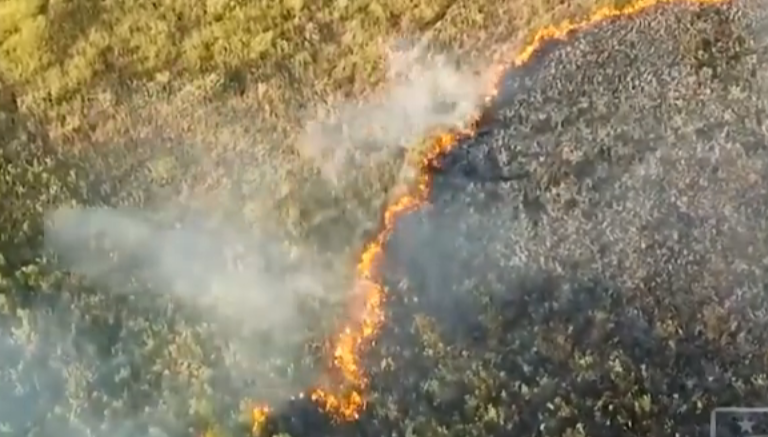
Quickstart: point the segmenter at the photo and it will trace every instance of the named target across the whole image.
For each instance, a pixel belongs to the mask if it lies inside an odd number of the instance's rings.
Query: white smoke
[[[214,325],[223,350],[232,356],[225,359],[228,367],[223,373],[260,382],[253,398],[278,403],[316,381],[315,370],[297,370],[305,356],[307,344],[327,336],[328,307],[332,310],[348,299],[348,272],[353,269],[354,260],[348,260],[346,268],[330,268],[317,256],[300,251],[294,241],[289,244],[257,222],[246,229],[235,224],[238,219],[214,223],[202,213],[179,219],[175,208],[162,204],[144,208],[69,207],[50,210],[46,218],[45,247],[57,255],[58,266],[83,276],[107,301],[118,295],[151,306],[159,300],[187,308],[205,325]],[[396,154],[408,149],[429,133],[466,122],[482,103],[487,80],[476,71],[487,72],[485,66],[462,66],[450,55],[430,53],[422,43],[405,49],[389,51],[387,81],[381,93],[369,100],[352,99],[333,106],[331,120],[319,113],[306,124],[299,142],[301,152],[319,166],[330,181],[337,181],[361,164],[374,168]],[[57,321],[39,319],[39,326],[68,328],[81,316],[78,303],[62,313],[71,318]],[[250,165],[248,173],[264,173],[258,179],[271,180],[269,175],[289,173],[284,164],[270,160],[271,168]],[[74,333],[57,337],[72,348],[93,348],[91,340]],[[85,380],[93,379],[106,365],[95,356],[84,361]],[[108,420],[97,417],[82,426],[88,433],[116,435],[114,430],[102,432],[97,429]],[[320,195],[314,209],[351,208],[321,200],[333,197]],[[263,189],[276,199],[264,199],[265,210],[278,201],[278,190]],[[241,174],[245,169],[220,166],[215,172]],[[120,356],[130,356],[133,344],[120,344]],[[60,350],[63,346],[49,343],[37,345],[46,350]],[[216,159],[201,156],[204,165],[215,168]],[[191,351],[186,363],[195,365],[199,352]],[[163,387],[163,392],[173,393],[175,381]],[[79,353],[71,352],[72,362],[81,362]],[[90,417],[86,413],[72,412],[73,417]],[[351,239],[335,233],[327,238]],[[237,165],[238,159],[230,159],[226,166]],[[116,419],[115,423],[134,423],[130,420]]]
[[[440,129],[455,127],[467,123],[483,102],[488,82],[486,65],[461,65],[452,54],[430,52],[424,43],[398,46],[388,50],[386,82],[380,94],[362,102],[357,99],[340,103],[325,109],[319,109],[314,119],[308,122],[299,141],[300,150],[308,158],[314,161],[329,180],[338,181],[343,175],[361,165],[378,163],[416,144],[422,139]]]

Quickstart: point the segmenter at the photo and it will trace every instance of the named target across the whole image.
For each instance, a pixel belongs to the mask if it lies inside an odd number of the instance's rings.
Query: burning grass
[[[615,249],[631,264],[623,268],[638,274],[631,278],[635,292],[625,295],[627,277],[569,278],[562,260],[549,257],[573,247],[581,254],[589,252],[572,237],[595,236],[596,229],[559,217],[553,212],[578,210],[586,216],[595,212],[577,209],[583,193],[600,186],[601,179],[583,178],[600,173],[602,159],[615,171],[627,171],[625,164],[646,148],[628,150],[616,139],[614,147],[586,148],[600,144],[601,138],[557,138],[562,147],[541,153],[541,159],[509,148],[509,143],[543,148],[541,139],[580,118],[568,113],[536,136],[524,136],[528,125],[518,120],[542,124],[532,114],[557,115],[562,102],[553,103],[526,88],[526,79],[561,77],[559,84],[571,80],[586,89],[591,85],[578,79],[604,67],[605,58],[627,56],[610,44],[591,53],[586,42],[605,32],[622,42],[628,28],[631,35],[665,22],[657,38],[681,29],[665,21],[672,2],[660,2],[658,10],[645,1],[600,8],[583,19],[543,27],[520,50],[505,53],[496,75],[504,77],[493,85],[506,88],[512,76],[520,93],[507,93],[505,89],[487,92],[492,111],[477,117],[474,130],[436,135],[434,143],[419,155],[419,173],[406,193],[388,202],[378,232],[361,251],[349,294],[336,287],[351,302],[341,329],[330,338],[324,378],[286,405],[277,400],[269,408],[248,403],[244,427],[231,417],[249,388],[265,384],[236,378],[229,371],[235,352],[217,343],[218,335],[199,317],[190,317],[176,301],[160,303],[159,308],[147,309],[131,298],[113,298],[95,292],[57,271],[52,261],[39,253],[39,213],[46,205],[76,200],[80,203],[145,206],[164,202],[166,198],[223,186],[207,193],[220,198],[234,192],[222,150],[211,154],[221,161],[178,179],[182,158],[170,152],[160,160],[150,152],[147,165],[124,165],[118,156],[108,164],[126,166],[104,170],[86,160],[73,160],[67,155],[24,146],[50,142],[62,129],[70,134],[84,128],[84,108],[93,103],[77,93],[96,76],[66,86],[51,109],[54,121],[26,117],[50,97],[50,71],[78,72],[66,62],[10,66],[48,72],[27,82],[13,75],[13,87],[19,92],[9,94],[13,115],[1,118],[6,157],[2,189],[14,203],[3,211],[3,323],[14,342],[3,359],[13,361],[31,347],[45,362],[63,366],[62,372],[51,377],[56,390],[46,391],[55,400],[39,405],[43,420],[19,411],[6,414],[14,432],[58,432],[65,427],[90,427],[70,418],[83,418],[102,424],[108,435],[130,422],[129,432],[142,435],[161,428],[169,435],[187,435],[208,430],[208,435],[290,432],[293,436],[314,435],[325,425],[330,434],[359,436],[415,433],[422,436],[450,432],[468,434],[525,435],[543,427],[548,435],[665,435],[675,431],[671,426],[695,424],[714,402],[717,389],[735,400],[734,391],[722,375],[737,377],[751,397],[766,393],[754,335],[738,336],[734,329],[747,323],[717,305],[695,306],[668,298],[670,291],[685,291],[685,284],[697,275],[685,275],[684,251],[664,246],[662,241],[640,238],[665,256],[663,263],[681,266],[678,277],[657,265],[660,259],[628,243]],[[708,24],[690,34],[689,44],[678,47],[692,52],[673,58],[693,65],[700,73],[700,96],[721,95],[724,88],[736,97],[743,94],[738,81],[755,75],[737,75],[735,84],[707,75],[711,65],[727,59],[728,71],[741,71],[744,55],[729,51],[728,44],[713,44]],[[294,186],[284,191],[282,185],[266,188],[279,194],[276,204],[287,205],[285,214],[274,221],[314,222],[306,206],[328,200],[296,194],[295,186],[329,187],[316,178]],[[251,86],[236,86],[241,75],[229,72],[231,90],[243,89],[242,99],[259,98],[270,117],[282,118],[289,110],[272,110],[270,102],[280,102],[290,79],[268,79]],[[29,309],[63,299],[50,307],[60,320],[77,327],[70,342],[80,356],[64,348],[45,349],[51,337],[48,319]],[[285,13],[296,19],[288,27],[277,27],[288,34],[320,29],[327,14],[300,5]],[[26,399],[39,399],[36,380],[30,382],[17,371],[3,373],[4,393],[13,393],[18,406]],[[440,22],[462,21],[464,8],[494,11],[495,2],[458,3],[439,14]],[[161,81],[165,70],[193,75],[197,67],[181,62],[178,71],[146,58],[145,71],[120,73],[136,78],[158,73]],[[472,205],[510,205],[511,210],[482,210],[468,219],[450,207],[464,193]],[[582,65],[592,69],[565,80],[559,71],[537,69],[550,55],[564,62],[558,65]],[[744,163],[733,150],[749,148],[749,140],[723,154],[741,167],[744,180],[760,180],[760,165]],[[503,238],[521,231],[519,223],[534,228],[544,222],[543,240],[511,244]],[[277,55],[304,51],[282,50],[279,43],[245,57],[275,66],[286,60]],[[375,64],[344,58],[332,82],[339,83]],[[481,218],[514,216],[516,205],[523,205],[527,219],[513,222],[486,222],[486,228],[472,230]],[[110,142],[121,123],[97,127],[87,135],[92,141]],[[702,366],[686,366],[680,363],[704,362],[722,374],[714,388],[696,391],[712,373]],[[192,126],[206,131],[216,127],[204,114],[184,119],[181,131]],[[504,153],[520,157],[524,168],[514,172],[492,162],[505,160]],[[433,23],[434,34],[448,41],[472,28],[457,26],[449,32]],[[691,10],[720,11],[717,2],[689,3],[691,9],[675,17],[696,15]],[[506,101],[512,95],[533,96],[530,103],[514,103],[527,110],[515,114]],[[523,256],[540,260],[534,267],[516,269],[504,264]],[[478,164],[473,153],[486,147],[491,137],[498,151]],[[502,187],[524,180],[523,188],[499,192],[476,187],[488,182]],[[640,227],[623,215],[614,218],[629,237]],[[632,43],[639,57],[656,47],[654,38]],[[239,181],[250,176],[242,168],[260,163],[242,160],[244,153],[236,154]],[[347,221],[328,232],[320,226],[311,232],[339,235],[350,230]],[[627,109],[608,99],[600,105],[626,117]],[[79,333],[88,332],[98,346],[88,347],[77,341]],[[150,180],[168,191],[143,190],[145,172]],[[302,85],[327,72],[321,68],[295,82]],[[718,260],[709,264],[720,279],[729,277]],[[220,59],[213,63],[237,71],[242,66]],[[250,140],[227,151],[258,148]],[[138,295],[144,290],[131,280],[128,294]],[[219,215],[251,214],[222,207]],[[755,192],[727,185],[747,199]],[[216,138],[215,143],[237,144],[237,138]],[[595,121],[594,133],[614,127]],[[495,12],[479,20],[509,19]],[[56,118],[71,115],[78,128]],[[765,145],[758,136],[751,146],[758,151]],[[269,169],[283,169],[285,162],[269,162]],[[691,172],[687,156],[679,176]],[[747,109],[742,120],[760,119]],[[696,211],[679,215],[697,222]],[[632,341],[633,335],[652,339],[647,343]],[[743,367],[729,361],[729,356],[741,357]],[[718,297],[705,293],[694,304]],[[568,59],[567,53],[584,53],[584,58]],[[670,182],[676,190],[692,181]],[[705,319],[699,324],[686,305]],[[706,23],[708,11],[692,20]],[[713,119],[739,106],[708,115]],[[721,26],[731,25],[728,19],[714,20]],[[233,44],[247,37],[223,38]],[[648,102],[633,97],[651,107],[664,99]],[[493,101],[496,93],[504,95],[504,102]],[[138,57],[150,47],[139,44]],[[98,25],[88,38],[99,38]],[[226,57],[227,49],[209,55]],[[251,139],[260,137],[251,131],[243,135]],[[111,362],[109,370],[94,363]],[[734,347],[717,343],[727,338]],[[345,259],[337,252],[325,256]],[[284,363],[270,364],[271,372]]]
[[[385,288],[379,282],[381,275],[377,270],[380,265],[378,258],[384,255],[383,249],[399,218],[423,207],[429,196],[431,185],[431,171],[440,167],[437,162],[456,145],[461,138],[471,137],[482,115],[478,114],[472,123],[473,130],[439,135],[430,148],[425,152],[419,172],[420,176],[412,192],[397,199],[385,209],[382,232],[364,249],[358,269],[359,280],[363,283],[366,290],[364,308],[360,316],[362,320],[358,328],[345,327],[339,337],[334,355],[334,364],[343,377],[345,382],[354,388],[336,396],[325,390],[317,391],[310,397],[332,416],[345,421],[358,419],[360,412],[365,406],[364,397],[368,382],[362,371],[360,364],[363,347],[370,343],[384,321],[383,308]],[[602,7],[580,21],[567,20],[558,25],[547,26],[535,33],[531,41],[518,51],[510,63],[498,65],[494,81],[494,88],[501,86],[501,80],[510,68],[522,68],[544,46],[556,40],[566,40],[577,32],[601,24],[607,20],[624,20],[645,12],[654,7],[662,7],[675,1],[669,0],[641,0],[618,7]],[[257,433],[267,419],[266,407],[257,407],[254,411],[254,429]],[[723,0],[702,0],[688,3],[700,6],[721,4]],[[499,89],[494,89],[488,93],[487,101],[491,104]]]

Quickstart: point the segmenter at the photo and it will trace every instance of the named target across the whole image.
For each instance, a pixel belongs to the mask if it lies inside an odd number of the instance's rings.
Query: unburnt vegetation
[[[764,23],[757,0],[706,6],[664,5],[629,19],[612,20],[543,47],[531,62],[504,75],[500,97],[488,110],[477,133],[434,162],[430,205],[400,217],[386,246],[381,270],[387,291],[385,326],[363,358],[371,383],[367,407],[355,423],[335,423],[306,399],[289,399],[324,376],[334,332],[348,319],[352,277],[361,247],[377,232],[382,207],[406,185],[430,133],[445,124],[462,122],[481,94],[475,82],[496,53],[509,55],[537,27],[569,17],[579,17],[603,4],[586,3],[466,1],[294,2],[86,2],[2,0],[0,14],[0,430],[13,436],[250,436],[252,403],[266,401],[275,408],[259,435],[543,436],[708,435],[709,410],[719,404],[755,404],[766,397],[765,350],[766,164]],[[425,37],[427,49],[386,58],[395,37]],[[449,100],[448,109],[433,110],[431,93],[423,106],[412,104],[429,85]],[[330,160],[312,146],[323,142],[352,152]],[[385,134],[364,136],[365,122],[390,128]],[[408,110],[410,125],[385,121]],[[442,58],[433,54],[448,47],[458,56]],[[416,76],[392,87],[393,75]],[[315,130],[315,121],[337,120]]]

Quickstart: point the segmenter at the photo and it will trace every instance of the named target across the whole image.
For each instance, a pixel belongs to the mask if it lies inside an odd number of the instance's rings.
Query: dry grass
[[[427,2],[402,0],[305,2],[298,0],[280,2],[209,1],[192,6],[177,0],[134,1],[112,0],[96,3],[84,1],[3,0],[0,4],[0,74],[16,91],[20,107],[45,117],[57,133],[87,132],[86,116],[96,96],[104,99],[103,93],[125,100],[126,90],[143,84],[168,85],[175,88],[197,82],[203,87],[213,76],[223,89],[262,108],[265,117],[280,124],[295,120],[295,101],[317,100],[341,93],[361,93],[382,80],[382,44],[398,37],[427,37],[440,44],[467,50],[487,50],[525,30],[565,17],[581,14],[596,6],[592,1],[570,3],[553,2],[443,0]]]
[[[62,392],[41,404],[43,427],[16,435],[59,435],[59,426],[89,408],[103,415],[105,422],[152,412],[146,422],[167,424],[173,436],[209,429],[208,436],[248,434],[248,424],[239,428],[233,416],[248,407],[237,394],[248,389],[226,381],[231,362],[223,365],[216,332],[196,323],[175,306],[139,310],[112,296],[96,293],[56,269],[52,260],[41,255],[42,213],[52,205],[66,203],[114,206],[200,208],[212,215],[266,232],[330,272],[340,270],[334,289],[343,295],[360,246],[377,228],[380,211],[403,168],[403,156],[352,172],[341,184],[331,183],[300,155],[295,144],[309,110],[373,93],[384,81],[385,46],[398,38],[423,38],[438,47],[447,47],[473,59],[507,55],[534,29],[565,18],[581,16],[606,3],[626,0],[533,1],[527,0],[391,0],[281,1],[209,0],[199,3],[177,0],[0,0],[0,200],[0,333],[13,326],[14,351],[37,350],[45,364],[70,360],[65,349],[48,348],[39,338],[55,343],[60,338],[39,309],[52,302],[64,323],[84,327],[82,338],[108,343],[104,351],[60,365],[53,379]],[[103,362],[129,356],[136,361],[115,370],[110,392],[97,401],[86,394]],[[0,366],[0,394],[13,385],[23,399],[37,399],[37,384],[24,372],[5,373]],[[4,349],[14,366],[30,365]],[[429,327],[426,322],[417,329],[427,343]],[[691,51],[703,51],[698,41],[692,41]],[[278,362],[267,371],[287,367]],[[159,346],[144,349],[144,340]]]
[[[280,1],[212,0],[195,5],[175,0],[43,1],[1,0],[0,11],[0,77],[5,85],[3,102],[40,123],[54,145],[67,151],[98,145],[102,156],[105,148],[116,150],[125,172],[153,158],[148,156],[176,154],[173,144],[197,144],[207,163],[193,189],[220,198],[222,190],[232,190],[231,173],[221,169],[221,161],[245,150],[261,169],[268,160],[280,172],[261,178],[262,190],[270,190],[269,203],[278,202],[276,222],[287,223],[292,233],[302,237],[320,216],[335,220],[339,214],[318,213],[312,204],[334,204],[329,208],[339,212],[354,197],[372,221],[400,169],[400,161],[374,169],[349,184],[353,190],[328,187],[309,164],[297,158],[294,143],[308,111],[342,99],[370,94],[383,81],[386,46],[399,38],[424,39],[438,46],[483,59],[505,54],[531,30],[562,18],[579,16],[612,1],[546,2],[482,0],[447,0],[420,2],[410,0]],[[173,185],[174,172],[189,172],[165,163],[165,185]],[[253,192],[247,201],[261,201]],[[272,192],[284,193],[277,202]]]

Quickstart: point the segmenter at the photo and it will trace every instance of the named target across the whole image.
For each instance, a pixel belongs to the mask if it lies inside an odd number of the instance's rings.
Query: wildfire
[[[437,136],[431,147],[422,157],[418,180],[412,192],[396,199],[385,209],[383,227],[375,239],[367,245],[361,255],[357,266],[355,290],[363,295],[364,303],[362,313],[356,323],[349,323],[336,338],[333,363],[343,379],[343,389],[334,391],[319,388],[312,391],[309,395],[323,410],[340,420],[356,420],[365,406],[364,393],[368,385],[368,380],[362,368],[361,353],[376,334],[384,321],[383,307],[385,291],[380,279],[378,266],[383,252],[383,246],[391,233],[398,218],[405,214],[418,208],[427,200],[431,182],[429,169],[438,157],[450,150],[460,136],[471,135],[480,116],[479,112],[473,119],[469,130],[444,133]],[[557,25],[550,25],[539,30],[530,41],[510,60],[495,67],[491,88],[486,97],[486,103],[496,95],[502,74],[510,68],[524,65],[546,43],[556,39],[565,40],[575,32],[596,24],[606,19],[631,16],[655,6],[680,2],[685,2],[702,5],[723,3],[728,0],[636,0],[622,7],[606,6],[598,9],[580,21],[567,20]],[[267,406],[259,406],[253,409],[254,433],[261,429],[271,409]]]

